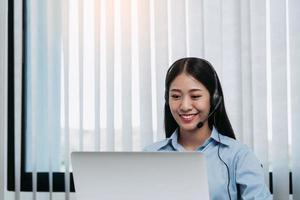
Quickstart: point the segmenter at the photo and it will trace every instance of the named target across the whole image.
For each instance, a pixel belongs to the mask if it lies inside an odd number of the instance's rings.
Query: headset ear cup
[[[215,93],[212,98],[212,103],[211,107],[214,108],[216,104],[216,98]]]
[[[213,70],[214,74],[214,81],[215,87],[214,92],[212,98],[212,108],[215,108],[219,102],[221,97],[219,93],[219,89],[218,78],[216,73],[217,72]]]
[[[220,97],[217,91],[215,91],[213,95],[212,102],[212,106],[214,109],[217,105],[219,101]]]

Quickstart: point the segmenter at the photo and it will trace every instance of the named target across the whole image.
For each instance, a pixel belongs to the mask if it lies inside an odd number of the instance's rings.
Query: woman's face
[[[209,92],[205,86],[200,82],[190,75],[185,73],[181,73],[172,81],[170,86],[169,93],[169,104],[171,112],[175,120],[179,126],[181,131],[192,131],[197,129],[197,125],[200,121],[205,120],[209,113],[210,109],[210,96]],[[204,123],[207,124],[207,121]]]

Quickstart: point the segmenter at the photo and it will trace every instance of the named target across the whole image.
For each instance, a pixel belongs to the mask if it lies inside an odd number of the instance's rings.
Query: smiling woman
[[[222,88],[216,72],[210,63],[203,59],[192,57],[180,59],[174,62],[167,72],[165,84],[165,125],[166,139],[149,146],[144,149],[147,151],[194,151],[203,153],[206,157],[207,163],[210,199],[214,200],[223,199],[226,192],[230,199],[272,199],[270,192],[264,180],[263,170],[260,163],[250,148],[242,144],[237,141],[226,113]]]
[[[168,70],[165,82],[165,98],[166,102],[165,107],[165,126],[166,136],[169,137],[180,124],[180,120],[176,118],[183,114],[188,114],[190,109],[197,113],[196,118],[198,117],[198,122],[196,127],[200,128],[205,124],[212,128],[213,123],[216,123],[216,126],[230,137],[235,138],[234,134],[225,109],[223,93],[218,77],[214,69],[209,62],[203,59],[191,58],[177,60]],[[178,110],[174,111],[174,106],[176,107],[177,104]],[[171,116],[169,113],[169,108],[172,114]],[[189,106],[191,107],[184,107]]]

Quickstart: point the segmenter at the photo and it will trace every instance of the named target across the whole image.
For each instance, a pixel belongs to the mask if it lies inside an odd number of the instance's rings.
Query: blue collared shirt
[[[205,141],[203,145],[198,148],[197,151],[203,153],[206,158],[208,178],[210,199],[215,200],[229,199],[227,190],[228,178],[228,172],[226,166],[218,157],[218,146],[220,145],[219,150],[220,156],[229,167],[230,181],[229,189],[232,200],[240,199],[251,200],[259,200],[272,199],[269,190],[266,185],[264,179],[263,171],[260,163],[252,151],[246,146],[233,139],[218,133],[218,132],[214,127],[211,136]],[[178,128],[172,135],[171,137],[159,142],[153,144],[143,149],[146,151],[187,151],[178,142]],[[218,141],[220,136],[220,142]]]

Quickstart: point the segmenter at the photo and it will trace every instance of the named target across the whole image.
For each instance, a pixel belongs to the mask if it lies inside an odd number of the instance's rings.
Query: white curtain
[[[293,199],[300,199],[300,137],[297,132],[300,128],[300,95],[297,88],[300,84],[300,40],[299,36],[300,30],[300,2],[296,0],[224,0],[85,0],[65,1],[53,0],[27,0],[26,5],[26,61],[27,125],[26,136],[28,169],[33,171],[33,191],[29,198],[38,199],[70,199],[69,182],[66,181],[66,193],[62,196],[52,193],[53,184],[50,180],[50,194],[40,194],[36,192],[36,172],[45,170],[66,172],[65,179],[69,179],[70,164],[69,157],[71,151],[80,150],[105,150],[138,151],[147,145],[164,137],[163,127],[164,81],[166,71],[172,62],[182,57],[193,56],[206,58],[213,64],[221,80],[228,114],[238,139],[252,148],[264,166],[266,181],[269,185],[269,171],[273,172],[273,198],[280,200],[289,198],[289,171],[293,173]],[[16,144],[20,144],[21,130],[21,57],[21,36],[16,34],[15,82],[16,80]],[[20,146],[16,145],[16,174],[19,175]],[[16,199],[20,198],[20,178],[16,176]],[[21,11],[16,13],[16,19],[21,20]],[[20,9],[21,1],[16,1],[16,9]],[[20,27],[18,23],[14,25]]]
[[[0,0],[0,28],[1,26],[0,33],[0,114],[1,112],[0,119],[0,199],[5,199],[6,177],[6,170],[5,166],[7,157],[6,155],[7,151],[6,152],[7,144],[6,146],[7,130],[7,68],[7,42],[8,34],[7,36],[8,27],[7,29],[8,19],[8,8],[7,1]]]

